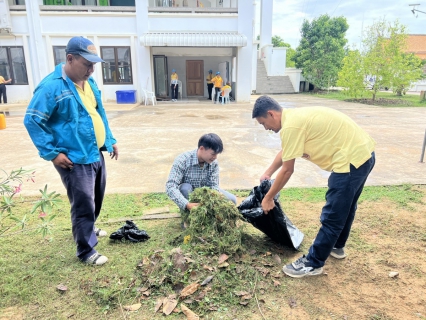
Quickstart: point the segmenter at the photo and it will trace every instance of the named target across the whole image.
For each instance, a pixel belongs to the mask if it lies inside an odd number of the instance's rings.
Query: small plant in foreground
[[[28,201],[27,201],[20,195],[17,201],[15,196],[16,196],[22,191],[22,185],[24,180],[34,182],[34,177],[35,171],[31,170],[25,170],[21,168],[17,170],[12,170],[9,174],[4,170],[0,168],[0,236],[10,230],[14,225],[9,223],[13,221],[16,222],[19,227],[24,228],[28,219],[26,214],[21,218],[17,217],[13,212],[13,208]],[[39,218],[40,218],[42,222],[37,229],[44,237],[51,232],[51,222],[55,217],[57,215],[52,214],[52,209],[62,200],[58,199],[60,195],[54,191],[50,193],[47,192],[47,186],[46,184],[44,190],[40,190],[41,198],[35,203],[30,212],[32,214],[39,210],[40,210]]]

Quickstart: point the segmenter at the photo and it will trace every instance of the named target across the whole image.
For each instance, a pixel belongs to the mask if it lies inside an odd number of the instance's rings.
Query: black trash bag
[[[127,220],[125,225],[110,235],[110,239],[117,240],[122,240],[123,238],[132,242],[142,242],[147,240],[150,238],[148,234],[143,230],[139,230],[135,223],[131,220]]]
[[[261,206],[263,198],[269,190],[274,180],[263,180],[259,186],[254,187],[250,194],[238,207],[240,212],[246,220],[273,240],[278,243],[298,250],[304,238],[304,234],[298,229],[293,224],[285,214],[283,211],[279,202],[279,192],[274,198],[275,207],[265,215]]]

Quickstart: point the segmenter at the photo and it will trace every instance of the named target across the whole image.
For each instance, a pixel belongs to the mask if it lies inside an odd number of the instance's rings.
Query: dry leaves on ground
[[[181,304],[181,309],[183,313],[184,313],[187,318],[187,320],[199,320],[200,318],[200,317],[187,307],[183,304]]]
[[[136,311],[140,309],[141,307],[141,303],[139,303],[137,304],[125,306],[123,306],[123,309],[127,311]]]
[[[180,295],[181,299],[182,297],[186,297],[194,293],[199,288],[200,284],[196,283],[193,283],[187,286],[181,291]]]

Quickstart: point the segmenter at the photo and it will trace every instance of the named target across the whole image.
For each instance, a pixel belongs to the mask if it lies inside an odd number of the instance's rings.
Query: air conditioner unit
[[[0,0],[0,33],[4,33],[9,34],[12,32],[12,26],[10,12],[8,2],[8,0]]]

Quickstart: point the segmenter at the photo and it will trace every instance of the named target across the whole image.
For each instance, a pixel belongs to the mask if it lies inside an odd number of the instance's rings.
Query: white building
[[[65,61],[65,46],[72,36],[84,36],[91,40],[106,63],[97,65],[93,75],[103,93],[103,99],[107,102],[116,100],[116,91],[136,89],[137,101],[143,100],[142,89],[153,91],[160,97],[168,97],[171,70],[175,68],[182,83],[182,97],[208,97],[206,79],[207,70],[220,71],[225,81],[231,81],[234,95],[238,102],[248,102],[252,91],[256,91],[257,59],[262,57],[268,76],[285,76],[285,53],[272,49],[271,42],[272,0],[262,0],[261,39],[262,56],[258,57],[257,46],[254,40],[255,1],[247,0],[69,0],[0,0],[0,75],[13,79],[12,85],[7,86],[9,103],[19,102],[26,103],[31,99],[33,90],[42,79],[53,70],[56,64]],[[298,91],[298,80],[296,75],[294,90]]]

